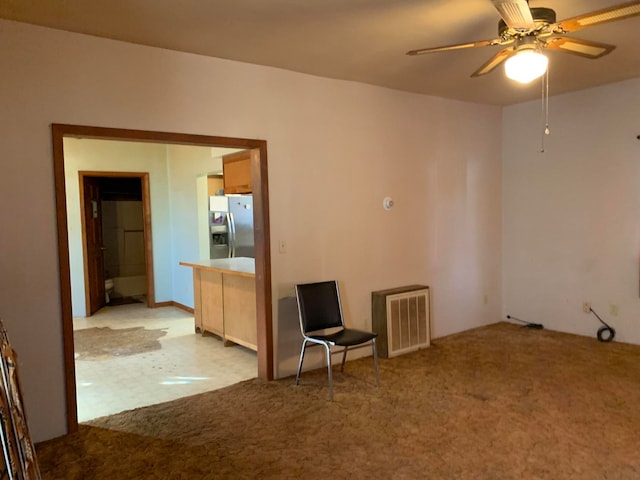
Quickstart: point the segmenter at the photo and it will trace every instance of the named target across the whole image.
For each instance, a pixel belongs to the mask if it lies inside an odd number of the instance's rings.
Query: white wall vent
[[[429,287],[422,285],[412,285],[379,291],[372,292],[372,315],[373,331],[378,334],[378,351],[381,357],[391,357],[430,346],[430,324]]]

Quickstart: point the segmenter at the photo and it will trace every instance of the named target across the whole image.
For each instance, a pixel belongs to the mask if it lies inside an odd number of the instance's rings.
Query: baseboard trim
[[[168,301],[164,302],[157,302],[152,305],[150,305],[150,308],[159,308],[171,306],[174,306],[174,302],[172,301]]]
[[[165,302],[169,304],[169,306],[175,307],[185,311],[185,312],[194,313],[194,312],[193,308],[189,307],[178,302]]]
[[[167,301],[163,302],[158,302],[149,307],[150,308],[159,308],[173,306],[180,309],[190,313],[193,314],[194,312],[194,308],[192,308],[178,302],[172,301]]]

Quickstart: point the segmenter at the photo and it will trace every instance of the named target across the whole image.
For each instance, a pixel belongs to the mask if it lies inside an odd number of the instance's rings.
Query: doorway
[[[151,229],[149,174],[133,172],[103,172],[79,171],[80,190],[79,194],[81,217],[86,313],[88,317],[104,306],[142,301],[148,305],[155,305],[153,266],[153,249]]]
[[[271,381],[274,377],[271,283],[267,164],[266,141],[257,140],[161,132],[142,131],[71,125],[53,124],[52,131],[57,220],[60,281],[67,402],[67,416],[68,432],[75,432],[78,427],[76,401],[73,331],[68,243],[67,219],[66,215],[64,149],[63,141],[64,137],[128,141],[229,148],[250,149],[256,150],[257,154],[252,157],[251,171],[254,201],[256,296],[258,358],[258,377]],[[149,302],[149,307],[160,306],[155,302]]]

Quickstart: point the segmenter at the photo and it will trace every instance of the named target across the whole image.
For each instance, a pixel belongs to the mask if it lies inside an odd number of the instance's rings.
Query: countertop
[[[236,257],[230,258],[205,260],[189,261],[180,262],[180,265],[199,269],[217,271],[224,273],[248,277],[255,277],[255,261],[253,258],[241,257]]]

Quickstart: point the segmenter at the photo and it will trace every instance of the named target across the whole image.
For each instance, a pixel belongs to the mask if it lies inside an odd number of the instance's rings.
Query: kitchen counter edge
[[[233,258],[230,258],[192,261],[183,261],[179,262],[180,265],[196,269],[216,271],[229,274],[254,278],[255,276],[255,261],[253,258],[241,257],[237,257]]]

